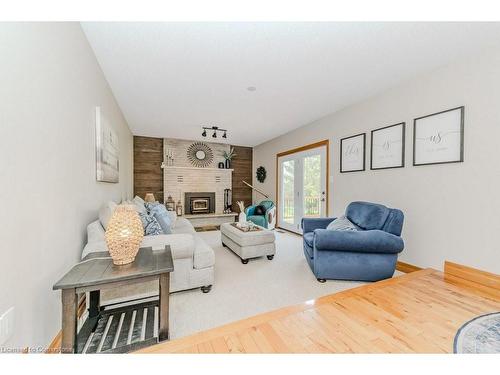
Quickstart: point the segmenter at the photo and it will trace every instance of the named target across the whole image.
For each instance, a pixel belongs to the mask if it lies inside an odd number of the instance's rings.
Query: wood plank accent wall
[[[239,213],[240,211],[235,201],[243,200],[246,207],[252,204],[252,189],[242,183],[242,179],[251,184],[252,184],[253,170],[253,150],[251,147],[233,146],[236,154],[232,161],[231,166],[234,169],[232,179],[232,203],[233,211]]]
[[[163,139],[150,137],[134,136],[134,194],[144,198],[146,193],[153,193],[158,201],[164,202],[163,181],[163,172],[161,165],[163,161]]]

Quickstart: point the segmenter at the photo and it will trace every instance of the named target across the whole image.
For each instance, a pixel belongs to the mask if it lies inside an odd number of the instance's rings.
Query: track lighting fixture
[[[225,129],[220,129],[220,128],[216,126],[211,126],[213,127],[202,127],[203,131],[202,132],[202,137],[207,137],[207,130],[212,131],[213,131],[212,138],[217,138],[217,132],[222,132],[222,138],[227,139],[227,130]]]

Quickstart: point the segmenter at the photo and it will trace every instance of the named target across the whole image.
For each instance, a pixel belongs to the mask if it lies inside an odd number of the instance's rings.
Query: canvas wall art
[[[106,116],[104,116],[100,107],[96,107],[96,173],[97,181],[113,183],[119,183],[119,149],[118,136],[111,126]]]

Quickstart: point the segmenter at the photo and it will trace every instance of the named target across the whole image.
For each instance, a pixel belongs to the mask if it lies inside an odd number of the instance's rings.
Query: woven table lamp
[[[141,243],[144,236],[144,232],[141,220],[133,205],[128,205],[122,204],[117,206],[112,215],[107,227],[105,235],[106,242],[111,256],[115,265],[125,265],[133,262],[138,252]]]
[[[156,201],[155,197],[153,193],[147,193],[145,196],[144,201],[147,202],[152,203]]]

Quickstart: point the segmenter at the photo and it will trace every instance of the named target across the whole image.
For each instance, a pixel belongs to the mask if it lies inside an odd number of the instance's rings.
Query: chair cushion
[[[314,232],[311,232],[304,234],[303,237],[306,244],[312,248],[313,246],[314,236]]]
[[[353,202],[349,204],[346,210],[346,217],[352,222],[363,229],[367,230],[382,229],[389,215],[390,209],[382,205],[378,204],[357,201],[359,202]]]

